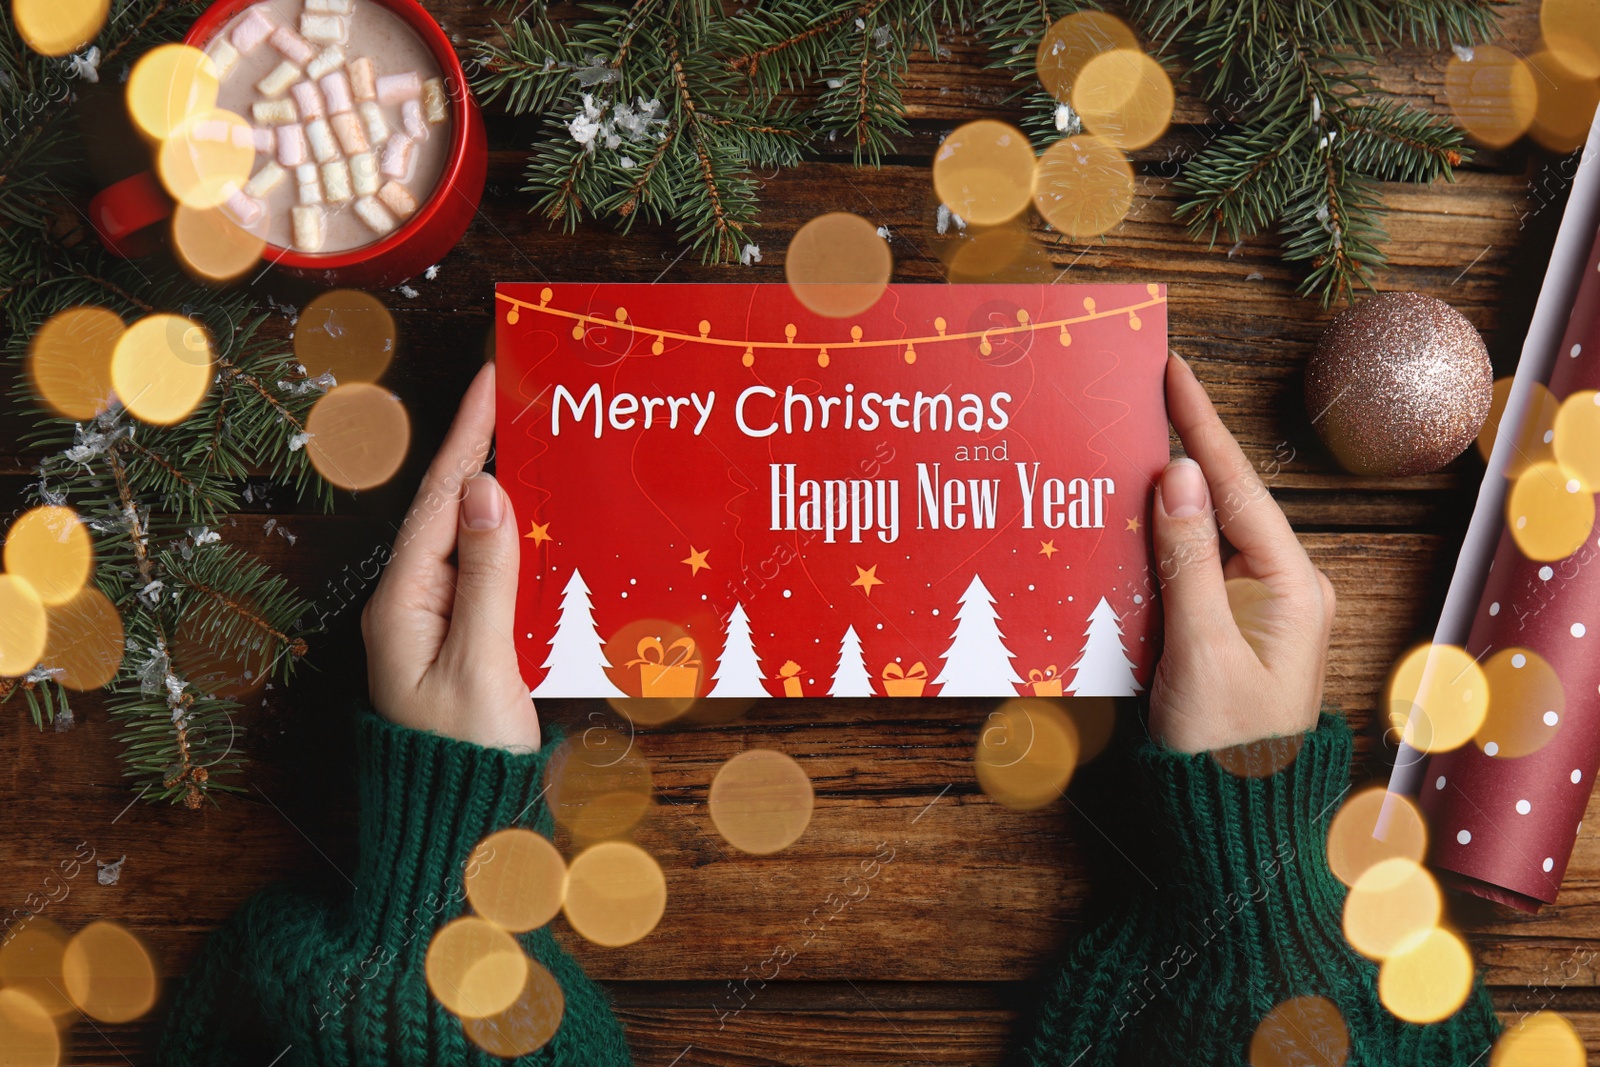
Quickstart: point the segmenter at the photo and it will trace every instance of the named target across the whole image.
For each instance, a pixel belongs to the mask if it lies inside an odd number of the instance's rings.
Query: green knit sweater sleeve
[[[631,1062],[624,1035],[603,991],[587,977],[546,928],[518,937],[527,951],[553,973],[565,995],[564,1017],[556,1036],[537,1053],[512,1061],[483,1054],[466,1038],[461,1023],[429,995],[423,964],[433,932],[465,911],[463,873],[470,853],[483,836],[519,824],[549,834],[552,817],[542,800],[541,779],[551,746],[536,754],[512,754],[393,725],[365,712],[359,729],[360,854],[352,891],[329,895],[313,890],[274,885],[251,899],[209,943],[175,997],[162,1041],[161,1063],[175,1066],[248,1063],[337,1065],[538,1065],[542,1067],[627,1067]]]
[[[1128,784],[1144,797],[1152,847],[1138,851],[1144,886],[1080,940],[1048,987],[1025,1040],[1026,1060],[1035,1067],[1159,1067],[1194,1064],[1248,1067],[1252,1035],[1271,1009],[1298,996],[1321,996],[1336,1005],[1349,1039],[1349,1067],[1462,1067],[1485,1063],[1499,1026],[1480,981],[1454,1016],[1427,1026],[1399,1022],[1378,1000],[1376,965],[1352,951],[1342,935],[1343,886],[1327,867],[1325,842],[1329,823],[1349,783],[1353,735],[1341,717],[1324,714],[1290,765],[1266,777],[1235,776],[1209,754],[1184,755],[1147,741],[1134,754],[1136,773]],[[1324,1062],[1302,1054],[1282,1062]]]

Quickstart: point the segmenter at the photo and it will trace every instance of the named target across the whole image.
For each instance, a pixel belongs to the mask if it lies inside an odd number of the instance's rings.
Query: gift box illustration
[[[1029,671],[1029,683],[1035,697],[1059,697],[1063,695],[1062,678],[1058,675],[1056,665],[1052,664],[1041,670],[1036,668]]]
[[[928,669],[922,661],[914,662],[909,668],[903,668],[898,662],[889,662],[883,669],[881,678],[885,696],[892,697],[918,697],[922,695],[928,678]]]
[[[800,697],[804,696],[802,680],[798,677],[802,671],[801,666],[793,660],[788,660],[779,668],[779,676],[783,683],[784,697]]]
[[[695,640],[686,636],[666,645],[657,637],[644,637],[637,644],[637,658],[628,661],[627,666],[639,668],[641,696],[648,698],[693,698],[697,693],[701,664],[695,656]]]

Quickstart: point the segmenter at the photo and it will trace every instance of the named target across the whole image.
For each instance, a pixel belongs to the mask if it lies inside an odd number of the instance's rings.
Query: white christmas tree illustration
[[[605,673],[610,666],[594,621],[590,590],[575,568],[564,589],[555,633],[550,642],[550,653],[542,666],[549,669],[546,676],[533,691],[535,697],[596,697],[625,695]]]
[[[989,696],[1016,695],[1015,685],[1021,682],[1010,662],[1014,655],[1006,647],[997,623],[999,617],[994,608],[994,598],[976,574],[959,601],[960,607],[956,613],[957,625],[949,648],[944,655],[943,668],[935,682],[941,686],[939,696]]]
[[[829,693],[830,697],[869,697],[873,695],[872,678],[866,666],[859,636],[852,625],[847,628],[841,640],[838,664],[833,676]]]
[[[771,695],[762,684],[763,674],[753,643],[748,616],[741,602],[737,603],[728,618],[723,649],[714,678],[715,686],[708,695],[713,698],[734,697],[766,697]]]
[[[1076,696],[1132,696],[1141,688],[1134,676],[1134,663],[1128,659],[1123,646],[1119,617],[1103,596],[1089,616],[1085,642],[1079,657],[1071,668],[1075,672],[1067,690]]]

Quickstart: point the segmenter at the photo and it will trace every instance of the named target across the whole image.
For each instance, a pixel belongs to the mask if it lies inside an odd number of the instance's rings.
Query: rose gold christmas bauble
[[[1465,317],[1440,299],[1414,293],[1388,293],[1375,296],[1338,316],[1326,330],[1306,368],[1305,395],[1308,416],[1338,461],[1352,473],[1372,475],[1412,475],[1438,470],[1472,444],[1490,410],[1493,384],[1492,364],[1480,335]]]

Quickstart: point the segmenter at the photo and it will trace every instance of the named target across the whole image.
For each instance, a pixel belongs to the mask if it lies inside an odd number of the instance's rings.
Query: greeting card
[[[528,685],[538,697],[668,697],[1132,695],[1148,686],[1159,634],[1148,527],[1152,485],[1169,457],[1162,381],[1167,350],[1164,288],[1158,285],[892,286],[872,308],[848,320],[811,314],[785,285],[503,284],[497,287],[498,469],[524,534],[516,635]]]

